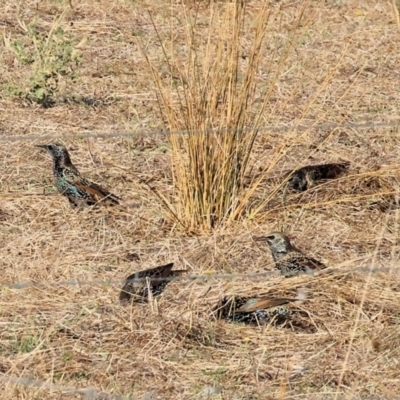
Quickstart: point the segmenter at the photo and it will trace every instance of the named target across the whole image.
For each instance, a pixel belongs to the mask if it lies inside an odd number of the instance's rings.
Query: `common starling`
[[[347,170],[350,164],[349,162],[344,162],[342,163],[336,163],[317,165],[310,166],[306,166],[292,172],[291,171],[291,176],[288,182],[288,187],[293,189],[297,191],[305,191],[316,185],[320,181],[332,179],[336,179],[338,177]]]
[[[265,236],[253,238],[255,239],[253,240],[266,242],[271,250],[272,256],[275,262],[275,267],[282,272],[281,274],[287,277],[294,276],[304,273],[308,274],[327,268],[324,264],[317,260],[306,256],[299,250],[293,246],[287,236],[280,232],[274,232]]]
[[[298,191],[305,191],[325,180],[336,179],[347,170],[350,164],[349,162],[344,162],[342,163],[337,163],[325,164],[310,166],[306,166],[294,171],[287,173],[286,176],[291,175],[283,191],[282,202],[285,205],[286,194],[289,188]]]
[[[36,147],[44,148],[50,153],[53,159],[53,172],[55,179],[55,185],[59,192],[68,198],[70,205],[74,208],[82,208],[94,205],[100,202],[110,205],[118,205],[120,199],[116,196],[112,194],[105,189],[81,176],[78,170],[72,163],[67,149],[61,144],[50,144],[48,145],[37,145]]]
[[[132,274],[126,278],[124,285],[120,293],[119,298],[120,302],[124,304],[130,301],[139,302],[143,302],[147,300],[149,293],[149,287],[153,296],[157,296],[161,294],[169,282],[175,277],[181,275],[187,271],[185,270],[176,270],[172,271],[173,263],[169,263],[169,264],[137,272]]]
[[[290,316],[291,312],[287,306],[290,302],[294,302],[298,299],[263,297],[249,297],[227,296],[221,299],[213,311],[214,315],[217,319],[224,319],[231,322],[240,322],[250,324],[264,325],[268,323],[280,323],[285,321]]]

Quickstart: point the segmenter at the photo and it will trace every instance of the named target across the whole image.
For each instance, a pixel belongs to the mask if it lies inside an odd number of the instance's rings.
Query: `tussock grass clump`
[[[271,64],[267,66],[261,63],[261,54],[265,49],[265,39],[271,19],[271,12],[268,6],[263,6],[254,21],[248,21],[249,17],[242,2],[237,1],[220,7],[215,5],[210,8],[208,24],[205,31],[197,21],[191,24],[189,18],[186,33],[186,61],[178,63],[175,53],[180,49],[172,48],[170,54],[164,48],[164,56],[168,66],[170,80],[163,79],[149,59],[162,112],[171,133],[170,141],[172,150],[172,168],[177,197],[177,205],[168,207],[175,217],[186,230],[209,230],[226,224],[242,216],[247,201],[257,184],[244,189],[244,179],[259,126],[272,90],[287,55],[289,46],[283,43],[281,55],[271,54]],[[267,84],[259,85],[259,72],[266,69],[271,77]],[[252,30],[252,37],[246,42],[245,30]],[[301,17],[295,22],[294,33]]]

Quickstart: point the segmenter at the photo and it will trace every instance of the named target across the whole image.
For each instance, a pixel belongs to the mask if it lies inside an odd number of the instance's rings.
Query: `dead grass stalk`
[[[273,20],[268,5],[263,6],[253,24],[251,42],[243,43],[243,31],[249,28],[244,3],[239,0],[221,7],[211,6],[207,36],[188,17],[186,33],[186,60],[179,62],[174,56],[173,46],[170,54],[164,49],[164,60],[168,67],[169,79],[165,79],[157,72],[153,62],[147,57],[157,89],[161,110],[171,132],[172,169],[177,201],[176,211],[172,213],[188,231],[206,231],[229,223],[242,215],[247,201],[260,182],[244,190],[244,179],[259,126],[274,85],[281,71],[303,14],[304,4],[300,9],[291,37],[285,44],[275,71],[263,91],[259,91],[257,78],[262,66],[260,62],[268,25]],[[174,132],[188,129],[188,135],[179,135]],[[208,133],[213,130],[219,131],[214,133]],[[168,205],[170,211],[174,206]]]

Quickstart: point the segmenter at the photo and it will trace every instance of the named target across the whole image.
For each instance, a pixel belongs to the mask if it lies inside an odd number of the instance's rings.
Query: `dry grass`
[[[86,1],[80,4],[47,1],[27,3],[6,0],[0,7],[4,33],[25,40],[16,18],[28,22],[36,17],[38,28],[49,31],[56,16],[67,10],[64,28],[80,41],[88,39],[81,49],[84,59],[75,85],[64,84],[62,95],[70,99],[46,110],[13,98],[4,84],[1,101],[1,135],[69,135],[65,142],[77,167],[87,176],[124,198],[125,209],[102,208],[74,213],[65,199],[53,190],[49,158],[33,148],[38,141],[3,142],[0,154],[2,159],[0,221],[2,284],[31,281],[44,282],[122,280],[131,272],[171,261],[193,273],[254,273],[273,269],[268,251],[251,240],[253,234],[284,229],[297,246],[334,267],[342,269],[343,273],[329,276],[283,279],[278,276],[262,280],[216,280],[172,282],[154,304],[122,308],[118,303],[118,285],[51,285],[39,288],[1,289],[1,372],[10,376],[29,377],[67,387],[93,387],[100,391],[137,398],[172,399],[206,398],[211,386],[223,391],[207,397],[227,399],[386,399],[397,397],[400,385],[398,370],[399,348],[399,211],[387,209],[387,196],[399,192],[398,162],[400,155],[398,131],[383,128],[366,130],[346,128],[321,133],[288,131],[258,135],[249,161],[248,180],[263,179],[246,204],[242,219],[206,235],[188,237],[169,219],[163,203],[141,182],[147,182],[174,204],[175,198],[170,164],[171,148],[165,137],[136,136],[128,139],[78,139],[80,133],[161,129],[165,123],[159,114],[152,74],[135,37],[139,35],[151,60],[164,59],[153,23],[162,37],[172,36],[177,50],[186,43],[184,22],[193,14],[206,28],[211,6],[222,7],[222,3],[188,2],[181,4]],[[342,3],[328,2],[308,5],[304,30],[280,70],[260,124],[274,124],[392,120],[399,116],[398,72],[400,41],[391,2],[352,2]],[[309,294],[292,324],[262,329],[212,320],[210,310],[225,293],[293,295],[306,284]],[[307,163],[334,162],[340,160],[352,162],[348,175],[301,194],[288,194],[285,208],[281,207],[279,174]],[[261,92],[273,79],[266,71],[276,71],[281,59],[279,52],[296,22],[301,3],[283,1],[271,6],[275,16],[274,24],[268,24],[268,51],[261,53],[261,64],[276,67],[259,71],[256,79]],[[69,393],[2,382],[3,399],[73,398]],[[18,64],[13,53],[2,49],[1,83],[23,84],[30,75],[29,66]],[[378,274],[345,273],[347,268],[371,265],[394,268]],[[250,20],[259,14],[262,4],[254,0],[245,8]],[[272,179],[264,176],[267,169]]]
[[[263,5],[256,19],[249,17],[243,2],[234,2],[224,7],[210,7],[206,31],[203,24],[190,21],[190,15],[186,15],[186,41],[178,47],[171,44],[171,55],[164,47],[165,63],[168,67],[168,79],[163,79],[162,68],[159,73],[142,45],[143,51],[154,74],[154,80],[160,100],[160,108],[171,132],[172,171],[177,193],[177,209],[168,203],[172,216],[188,231],[206,231],[220,227],[240,217],[249,197],[258,188],[256,184],[247,189],[248,194],[243,191],[245,173],[249,168],[249,162],[260,124],[274,86],[283,67],[285,59],[297,33],[305,7],[300,8],[299,17],[278,58],[278,64],[274,71],[261,64],[263,50],[266,46],[265,38],[268,32],[268,24],[273,22],[276,16],[269,7]],[[271,76],[270,81],[259,85],[258,75],[262,69]],[[161,47],[165,40],[159,35]],[[186,134],[176,133],[188,130]]]

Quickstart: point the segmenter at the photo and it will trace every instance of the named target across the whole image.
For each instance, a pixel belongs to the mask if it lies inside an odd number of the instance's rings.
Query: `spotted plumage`
[[[335,163],[318,165],[308,166],[303,167],[290,173],[291,176],[288,182],[288,187],[293,189],[297,191],[305,191],[316,185],[320,181],[332,179],[336,179],[338,177],[348,169],[350,163],[345,162],[343,163]]]
[[[223,319],[232,322],[240,322],[248,324],[264,325],[268,323],[282,323],[290,316],[291,312],[287,305],[291,302],[295,302],[297,299],[283,298],[261,297],[249,297],[227,296],[221,299],[213,311],[214,316],[218,319]]]
[[[48,145],[38,145],[37,147],[46,149],[51,155],[53,159],[53,172],[55,180],[55,186],[60,193],[68,198],[70,205],[74,208],[81,208],[94,205],[100,202],[110,205],[115,205],[119,204],[119,198],[100,186],[83,177],[72,163],[67,149],[62,144],[50,144]]]
[[[141,271],[134,273],[127,277],[119,297],[120,302],[124,304],[130,302],[128,301],[141,302],[148,300],[149,288],[150,288],[152,296],[157,296],[161,294],[167,285],[173,278],[183,274],[186,270],[172,270],[174,263],[169,263],[169,264]]]
[[[253,238],[257,241],[266,242],[270,249],[273,259],[275,262],[275,266],[281,273],[287,277],[294,276],[304,273],[308,274],[327,268],[324,264],[319,261],[305,255],[299,250],[291,244],[290,240],[287,236],[280,232],[274,232],[265,236]]]

